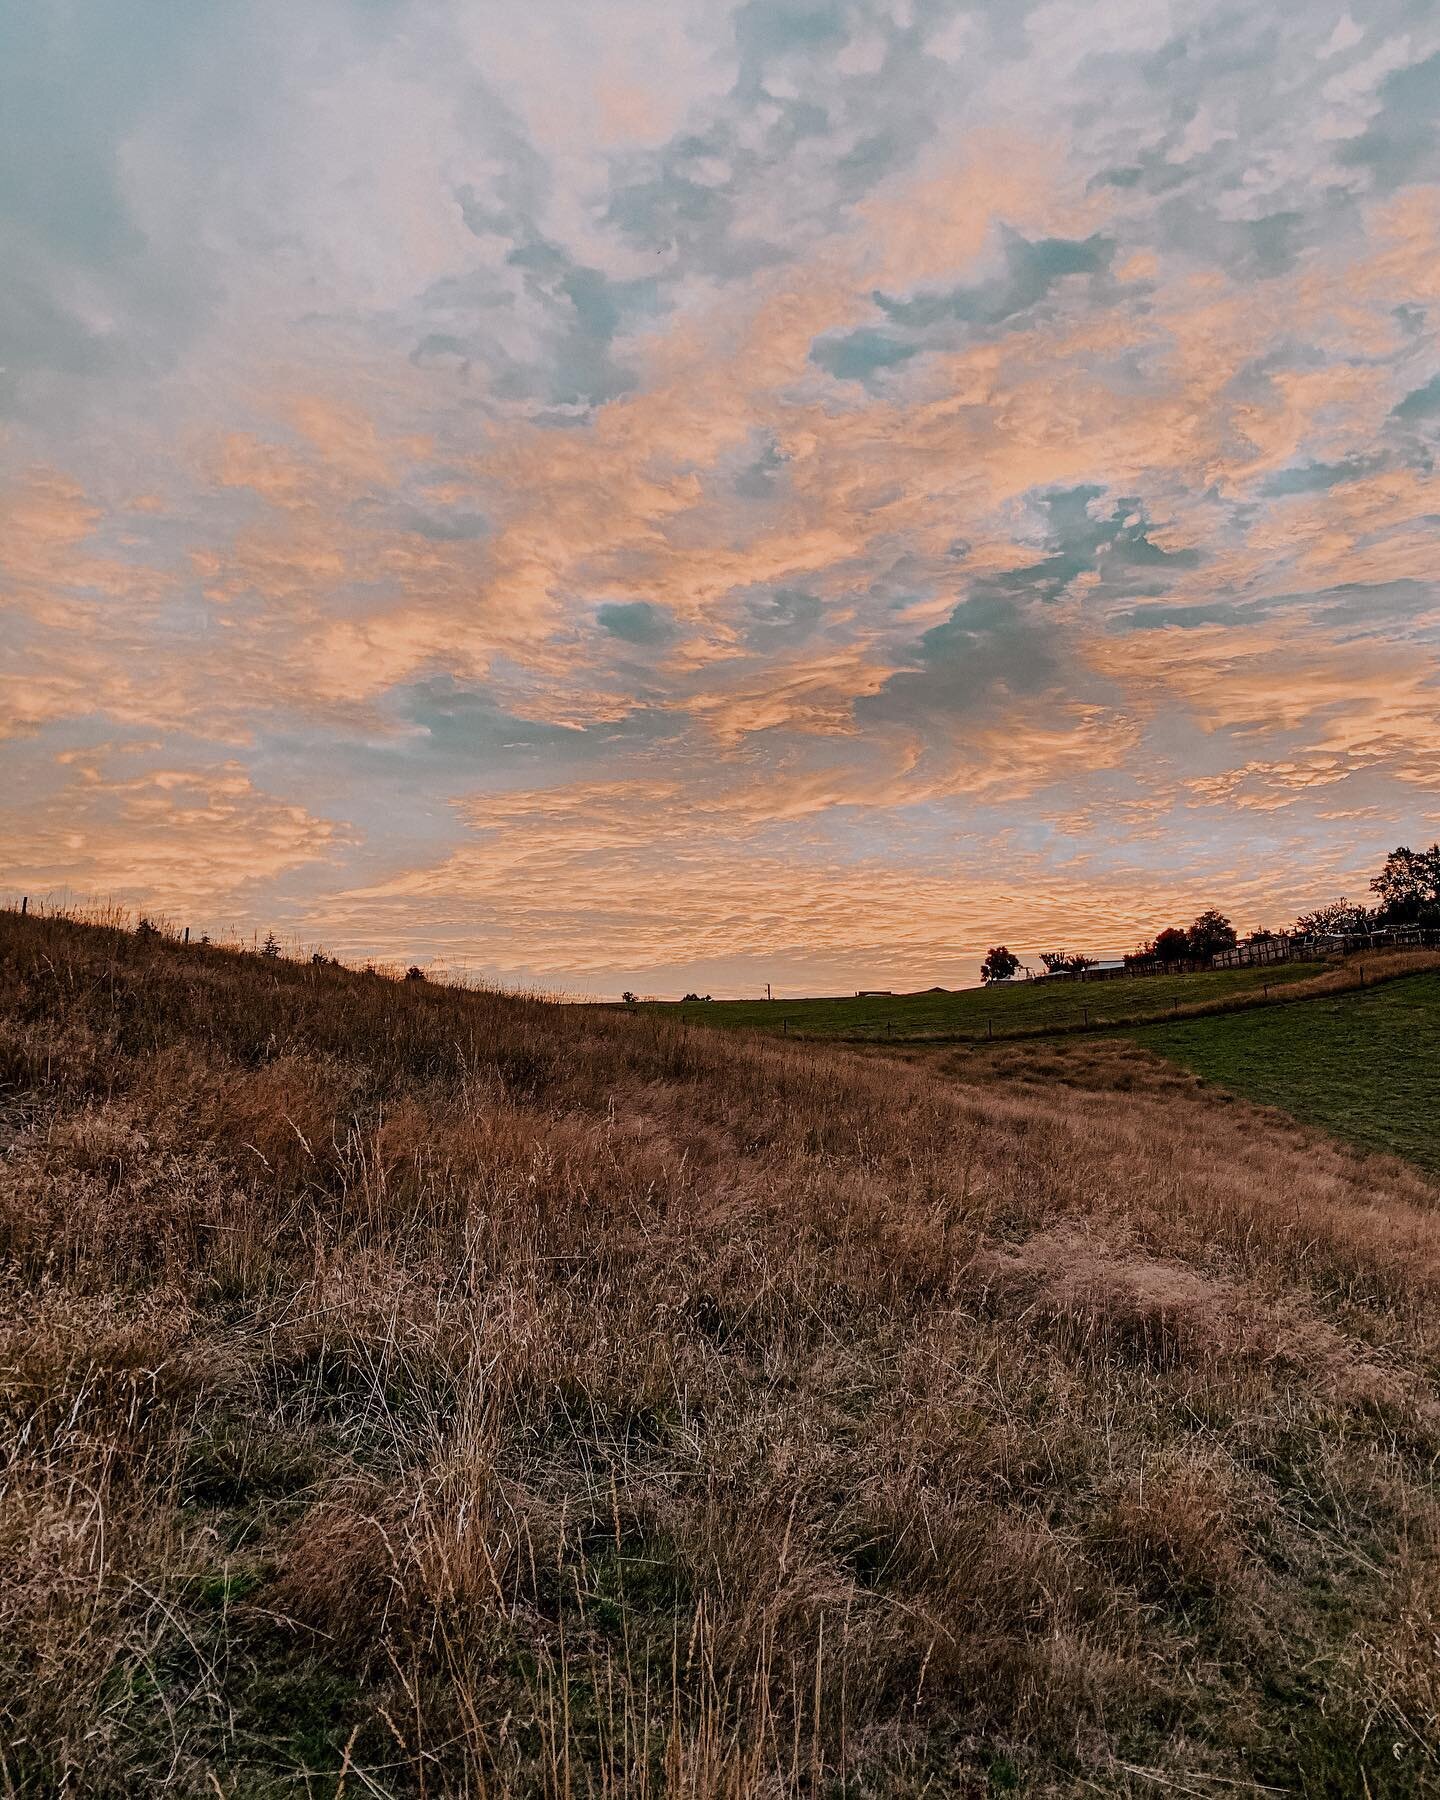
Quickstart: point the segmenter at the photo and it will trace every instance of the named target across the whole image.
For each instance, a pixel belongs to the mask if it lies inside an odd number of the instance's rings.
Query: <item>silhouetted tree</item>
[[[279,958],[281,954],[281,944],[272,931],[268,932],[261,949],[261,954],[268,958]]]
[[[146,941],[156,938],[160,935],[159,928],[155,925],[145,916],[141,916],[136,925],[135,934],[139,939]]]
[[[1160,932],[1147,948],[1147,954],[1155,960],[1167,964],[1181,963],[1189,960],[1191,955],[1190,941],[1187,933],[1182,928],[1168,927]]]
[[[1440,842],[1425,850],[1415,851],[1406,846],[1398,847],[1388,855],[1380,873],[1370,881],[1370,886],[1381,902],[1380,921],[1384,923],[1405,923],[1428,919],[1432,913],[1440,913]]]
[[[407,969],[404,979],[408,982],[424,982],[427,978],[424,971],[417,965],[411,965]]]
[[[1041,953],[1041,961],[1049,973],[1071,972],[1079,973],[1095,965],[1095,959],[1080,953],[1070,953],[1062,950]]]
[[[988,984],[1009,979],[1016,973],[1020,966],[1019,958],[1004,945],[989,948],[981,967],[982,982]]]
[[[1344,935],[1369,930],[1372,923],[1372,915],[1364,905],[1349,902],[1346,897],[1342,896],[1337,900],[1298,917],[1293,930],[1301,936],[1332,935]]]
[[[1216,909],[1212,908],[1201,913],[1193,922],[1186,934],[1190,954],[1198,960],[1208,961],[1221,951],[1236,947],[1237,934],[1229,919]]]

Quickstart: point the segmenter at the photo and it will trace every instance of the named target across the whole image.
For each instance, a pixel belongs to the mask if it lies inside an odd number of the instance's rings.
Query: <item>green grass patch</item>
[[[1323,972],[1320,964],[1298,963],[1273,966],[1108,980],[1019,982],[998,987],[867,997],[722,1001],[694,1003],[644,1002],[636,1010],[715,1026],[780,1033],[807,1039],[863,1039],[880,1042],[947,1038],[974,1041],[1162,1017],[1173,1008],[1214,1004],[1287,986]]]
[[[1327,1128],[1363,1147],[1392,1152],[1440,1174],[1440,973],[1419,974],[1369,989],[1264,1008],[1146,1027],[1131,1033],[1136,1041],[1234,1093]]]

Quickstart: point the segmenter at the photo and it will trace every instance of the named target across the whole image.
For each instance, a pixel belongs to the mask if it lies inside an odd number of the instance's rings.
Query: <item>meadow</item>
[[[0,913],[0,1785],[8,1795],[868,1797],[1157,1794],[1423,1795],[1440,1789],[1440,1188],[1421,1171],[1212,1092],[1184,1070],[1117,1039],[895,1053],[691,1028],[676,1015],[550,1005]]]
[[[962,990],[821,998],[679,1002],[640,1001],[634,1009],[690,1022],[742,1030],[759,1030],[798,1038],[858,1042],[969,1042],[1050,1034],[1260,1001],[1294,986],[1336,986],[1335,972],[1323,965],[1299,962],[1263,967],[1088,981],[1021,981]]]
[[[1232,1092],[1336,1131],[1365,1147],[1396,1152],[1440,1174],[1440,974],[1433,973],[1293,1005],[1146,1027],[1134,1033],[1137,1043],[1179,1063]]]

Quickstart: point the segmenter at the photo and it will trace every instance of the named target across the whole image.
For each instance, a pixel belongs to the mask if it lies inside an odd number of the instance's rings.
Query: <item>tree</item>
[[[1229,919],[1216,909],[1212,908],[1201,913],[1194,921],[1185,935],[1191,955],[1199,960],[1210,961],[1217,953],[1236,947],[1237,934]]]
[[[1019,957],[1003,946],[991,947],[988,951],[981,968],[982,982],[986,984],[1007,980],[1013,976],[1020,967]]]
[[[1041,953],[1040,959],[1049,973],[1053,974],[1067,972],[1080,973],[1094,965],[1095,959],[1080,953],[1072,953],[1062,950]]]
[[[1369,884],[1381,901],[1381,916],[1386,922],[1399,923],[1415,920],[1428,910],[1440,907],[1440,842],[1425,850],[1415,851],[1406,846],[1398,847],[1388,855],[1380,872]]]
[[[1148,954],[1161,963],[1168,964],[1188,961],[1191,955],[1189,935],[1183,930],[1173,926],[1160,931],[1148,949]]]
[[[632,991],[626,990],[622,995],[622,1001],[627,1005],[633,1006],[636,1001],[636,996]]]
[[[261,949],[261,954],[267,958],[279,958],[281,954],[281,944],[273,932],[268,932]]]
[[[408,982],[424,982],[427,978],[424,971],[417,965],[411,965],[407,969],[404,979]]]
[[[1371,924],[1371,913],[1363,905],[1349,902],[1345,896],[1297,918],[1294,929],[1299,936],[1347,935],[1368,930]]]

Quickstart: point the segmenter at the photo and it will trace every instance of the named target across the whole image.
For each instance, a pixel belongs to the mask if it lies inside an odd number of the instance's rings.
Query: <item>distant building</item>
[[[1098,979],[1104,979],[1128,973],[1127,965],[1122,958],[1099,958],[1093,960],[1081,969],[1067,967],[1032,975],[1030,979],[1047,982]]]

